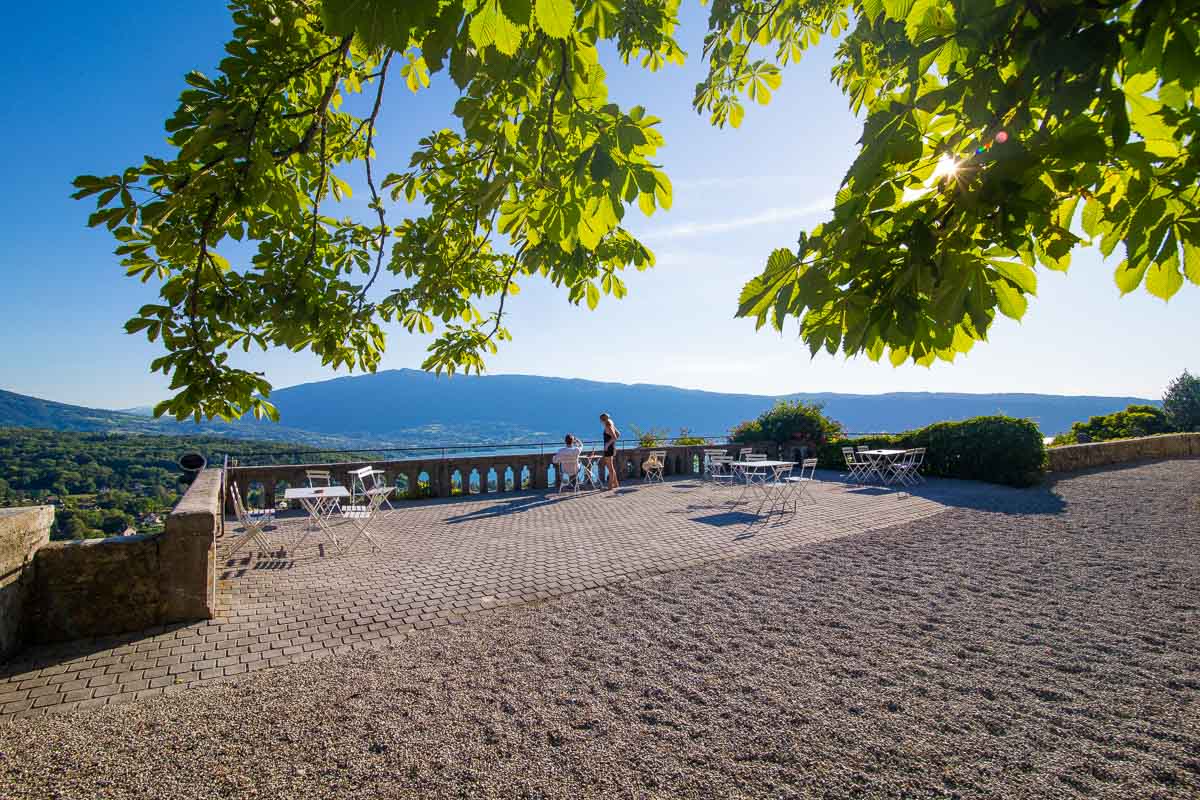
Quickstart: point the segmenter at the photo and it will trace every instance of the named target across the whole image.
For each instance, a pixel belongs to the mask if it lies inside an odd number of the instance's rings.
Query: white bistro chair
[[[273,550],[271,541],[264,531],[266,525],[274,520],[274,511],[269,509],[257,510],[247,509],[243,502],[236,484],[232,480],[229,484],[229,489],[238,521],[244,531],[227,556],[231,557],[251,541],[264,552],[269,553]]]
[[[866,472],[870,466],[869,462],[862,458],[857,458],[854,448],[849,446],[841,448],[847,471],[847,480],[850,482],[859,482],[863,480]]]
[[[648,457],[642,464],[646,482],[663,481],[663,472],[665,465],[666,451],[651,451]]]
[[[309,488],[327,488],[333,486],[331,473],[329,470],[317,469],[305,470],[305,473]],[[340,511],[340,502],[335,498],[331,503],[330,511]]]
[[[564,456],[562,461],[554,463],[558,480],[558,493],[570,490],[577,494],[580,488],[581,481],[580,474],[580,463],[578,455]]]
[[[362,497],[365,502],[365,506],[343,507],[342,515],[356,531],[342,548],[342,552],[347,552],[360,537],[365,538],[371,543],[373,550],[381,550],[380,545],[370,532],[370,527],[380,512],[380,507],[392,491],[389,487],[383,486],[366,489]]]
[[[385,471],[371,466],[367,466],[350,472],[351,484],[351,495],[349,503],[356,508],[365,508],[368,489],[390,489],[387,484]],[[390,502],[391,492],[387,492],[381,504],[387,506],[389,510],[395,510]]]
[[[815,498],[811,493],[808,488],[815,478],[815,470],[819,460],[815,457],[802,460],[800,466],[799,475],[791,475],[786,479],[792,488],[785,499],[791,502],[794,512],[798,503],[798,497],[806,496],[811,503],[816,504]]]

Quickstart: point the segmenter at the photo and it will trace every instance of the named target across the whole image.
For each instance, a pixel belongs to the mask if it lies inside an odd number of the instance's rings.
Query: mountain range
[[[275,390],[270,398],[280,411],[282,424],[251,420],[195,423],[152,419],[146,409],[111,411],[62,404],[0,390],[0,426],[185,435],[198,433],[301,443],[318,447],[347,448],[401,444],[414,445],[554,441],[569,431],[587,440],[599,437],[598,413],[609,412],[628,437],[634,428],[668,430],[673,436],[683,427],[695,434],[720,437],[740,421],[753,418],[780,399],[818,402],[851,433],[896,432],[937,422],[995,413],[1033,419],[1047,436],[1068,430],[1072,422],[1121,409],[1132,403],[1158,403],[1144,398],[1031,394],[904,393],[877,394],[799,393],[781,396],[719,393],[648,384],[626,384],[523,375],[437,376],[417,370],[402,369],[309,383]]]

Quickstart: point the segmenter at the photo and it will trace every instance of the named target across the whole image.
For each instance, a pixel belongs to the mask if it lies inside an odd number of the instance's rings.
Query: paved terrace
[[[421,629],[458,623],[499,606],[532,603],[617,582],[760,552],[783,550],[922,519],[952,506],[988,507],[1006,489],[982,484],[938,480],[910,492],[845,485],[831,475],[814,486],[815,504],[801,505],[798,513],[758,518],[752,505],[732,505],[737,494],[690,479],[627,486],[616,492],[582,492],[577,495],[530,492],[401,503],[382,516],[373,530],[383,549],[374,553],[364,538],[342,555],[314,532],[297,553],[291,550],[302,537],[307,518],[289,514],[268,532],[280,552],[221,558],[218,569],[218,616],[212,620],[112,637],[28,649],[0,669],[0,719],[56,713],[142,698],[346,650],[394,646]],[[231,521],[218,553],[227,553],[238,530]]]

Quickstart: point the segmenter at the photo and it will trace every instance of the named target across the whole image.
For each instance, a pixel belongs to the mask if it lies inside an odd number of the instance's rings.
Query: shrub
[[[1070,432],[1056,437],[1053,444],[1058,445],[1086,442],[1096,442],[1152,435],[1171,432],[1172,426],[1165,412],[1155,406],[1143,405],[1130,405],[1126,409],[1106,415],[1093,416],[1086,422],[1077,422],[1073,424]]]
[[[961,421],[936,423],[917,430],[890,436],[879,436],[833,441],[821,448],[819,458],[823,466],[840,467],[845,464],[841,450],[843,446],[905,449],[925,446],[926,452],[922,473],[933,476],[990,482],[1014,486],[1030,486],[1039,482],[1044,471],[1046,459],[1043,437],[1037,425],[1030,420],[998,416],[984,416]]]
[[[1186,369],[1181,376],[1170,383],[1163,397],[1163,409],[1173,429],[1182,432],[1200,431],[1200,377],[1193,376]]]
[[[688,428],[681,428],[679,435],[675,440],[674,444],[681,446],[698,446],[710,444],[709,440],[703,437],[692,435]]]
[[[642,448],[653,448],[665,446],[670,437],[669,431],[665,429],[657,429],[651,428],[644,430],[635,425],[630,425],[631,430],[639,442],[638,446]]]
[[[844,430],[841,424],[823,414],[823,404],[809,404],[799,401],[778,401],[776,405],[764,412],[755,420],[741,423],[731,431],[730,437],[732,442],[743,443],[769,441],[782,445],[789,442],[798,442],[817,448],[829,441],[844,436]]]

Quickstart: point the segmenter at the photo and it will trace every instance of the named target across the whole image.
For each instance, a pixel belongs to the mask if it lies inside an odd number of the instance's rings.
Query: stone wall
[[[276,501],[283,499],[283,488],[307,487],[306,470],[329,470],[335,483],[351,486],[350,472],[365,466],[372,466],[383,470],[386,484],[395,487],[395,498],[420,496],[447,497],[455,492],[453,476],[458,473],[460,487],[468,487],[472,471],[477,475],[480,493],[518,491],[525,489],[543,490],[557,487],[558,476],[550,474],[552,452],[538,454],[455,456],[442,458],[257,466],[230,466],[228,479],[237,485],[243,499],[248,499],[253,483],[262,485],[264,507],[275,507]],[[702,445],[619,449],[614,460],[621,479],[642,477],[641,467],[651,450],[667,452],[664,475],[698,474],[702,469],[704,449],[722,449],[734,455],[745,445]],[[755,451],[776,455],[779,449],[773,444],[761,443],[752,446]],[[496,483],[489,485],[489,473],[494,473]],[[508,470],[512,475],[512,485],[505,480]],[[232,506],[227,503],[226,512],[233,513]],[[527,471],[527,486],[521,479]]]
[[[137,631],[157,625],[211,618],[215,611],[215,540],[222,524],[222,472],[216,469],[201,471],[168,519],[161,534],[86,540],[48,541],[53,508],[17,509],[18,515],[0,514],[0,566],[6,575],[0,585],[0,655],[6,655],[25,642],[42,643]]]
[[[1200,433],[1180,433],[1095,443],[1062,446],[1048,448],[1048,467],[1051,472],[1068,472],[1120,463],[1171,458],[1200,457]]]
[[[54,516],[53,508],[49,506],[0,509],[0,660],[19,649],[26,636],[27,611],[33,593],[34,575],[33,565],[35,553],[47,544]]]

